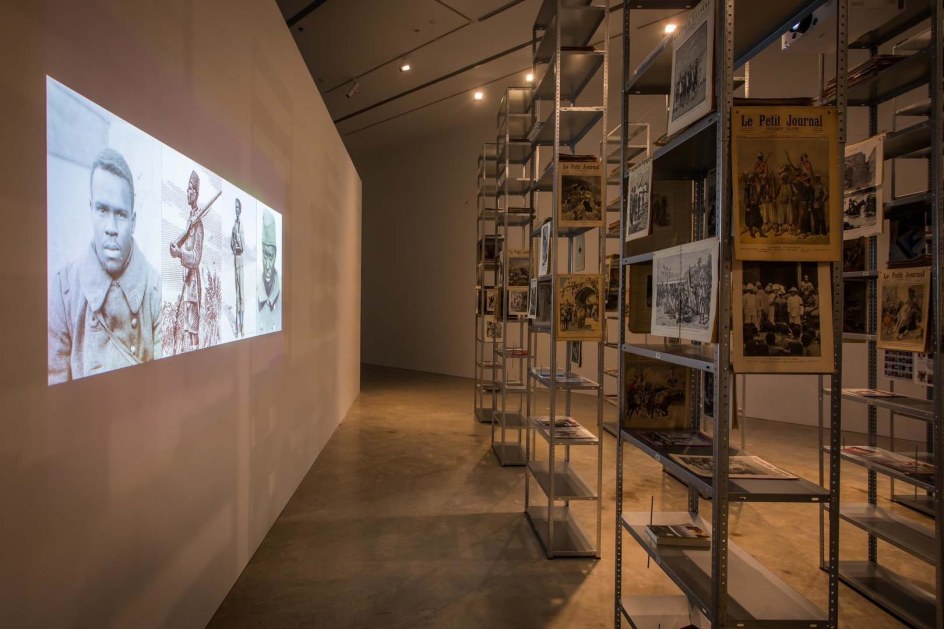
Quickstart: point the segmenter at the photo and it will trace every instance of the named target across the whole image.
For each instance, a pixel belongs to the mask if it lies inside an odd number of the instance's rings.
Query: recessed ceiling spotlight
[[[531,83],[534,81],[534,77],[533,73],[530,73],[530,72],[526,74],[525,80],[527,83]]]
[[[411,66],[410,63],[405,60],[402,60],[399,68],[400,72],[407,72],[411,70]]]
[[[670,22],[665,25],[664,29],[664,33],[668,35],[669,34],[671,34],[675,32],[677,28],[677,24]]]
[[[484,92],[480,90],[476,90],[473,94],[473,99],[476,101],[482,101],[484,98]]]

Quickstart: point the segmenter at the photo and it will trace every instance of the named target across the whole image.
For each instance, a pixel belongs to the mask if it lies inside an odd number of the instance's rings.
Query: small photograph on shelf
[[[549,325],[552,317],[552,294],[553,288],[551,283],[546,281],[544,282],[539,281],[537,288],[537,304],[535,322]]]
[[[842,239],[842,199],[838,171],[838,133],[836,109],[828,107],[778,107],[736,107],[732,113],[732,157],[733,171],[732,191],[735,255],[740,260],[785,260],[840,261]]]
[[[865,265],[867,249],[865,238],[854,238],[856,239],[843,241],[843,272],[861,272],[865,270]]]
[[[572,267],[575,272],[582,272],[585,268],[585,234],[581,233],[573,239],[573,254]]]
[[[555,329],[558,340],[586,340],[597,341],[602,340],[603,333],[602,284],[602,276],[598,274],[560,274],[556,280],[557,315],[555,319]]]
[[[778,479],[789,480],[798,479],[796,476],[770,463],[759,457],[750,455],[730,455],[729,460],[729,478],[736,479]],[[711,478],[714,473],[714,460],[712,455],[670,454],[669,456],[683,467],[697,476]]]
[[[537,305],[538,281],[536,278],[530,280],[528,300],[528,319],[536,319],[537,315]]]
[[[629,265],[629,293],[627,305],[627,312],[628,328],[630,332],[638,334],[651,334],[653,292],[652,271],[653,267],[651,262]]]
[[[602,200],[603,180],[601,161],[597,156],[569,156],[561,155],[559,165],[557,230],[563,230],[576,227],[603,227],[604,211]]]
[[[654,295],[651,322],[651,332],[657,335],[711,343],[714,335],[717,285],[718,238],[711,238],[656,252],[653,257],[653,283]]]
[[[526,285],[525,287],[511,287],[507,289],[507,314],[509,317],[524,318],[528,315],[528,303],[529,289]]]
[[[847,198],[854,193],[881,186],[883,182],[884,144],[884,133],[858,143],[847,145],[845,151],[843,189],[844,194]]]
[[[484,319],[484,338],[486,342],[500,341],[503,337],[503,324],[493,316],[486,316]]]
[[[831,373],[833,369],[832,348],[833,341],[830,272],[828,263],[802,262],[739,262],[735,261],[731,278],[735,288],[741,287],[740,295],[734,297],[731,351],[734,370],[740,373]]]
[[[538,271],[539,278],[548,275],[551,271],[551,264],[550,266],[552,233],[551,232],[552,224],[550,219],[541,225],[540,234],[540,251]]]
[[[624,352],[622,354],[625,403],[624,412],[620,424],[623,430],[684,430],[690,426],[690,386],[691,370],[680,366]]]
[[[656,448],[678,447],[687,448],[712,447],[712,442],[711,437],[699,431],[683,430],[657,431],[648,430],[636,432],[636,435]]]
[[[610,312],[618,311],[620,269],[621,269],[620,259],[618,254],[614,254],[607,257],[605,264],[606,292],[605,311]]]
[[[934,384],[934,354],[919,353],[914,355],[914,378],[913,382],[917,385],[931,388]]]
[[[714,0],[702,0],[696,7],[686,14],[686,19],[673,36],[672,49],[672,64],[667,135],[672,136],[710,112],[713,104],[714,36]]]
[[[845,208],[843,214],[843,236],[845,240],[875,235],[882,232],[883,224],[883,204],[877,201],[877,197],[882,192],[874,190],[864,191],[845,196]]]
[[[879,272],[878,286],[880,305],[880,315],[878,341],[878,347],[882,349],[902,350],[914,352],[923,352],[927,344],[927,330],[931,271],[930,267],[916,268],[891,269]]]
[[[526,251],[509,250],[507,256],[506,286],[516,286],[514,287],[528,286],[530,278],[530,254]]]
[[[570,356],[571,366],[582,367],[582,343],[579,341],[573,341],[568,343]]]
[[[922,453],[918,453],[919,458],[876,447],[863,445],[854,445],[841,448],[843,455],[863,460],[869,464],[888,468],[915,480],[932,484],[935,470],[935,465],[931,462],[920,460]]]
[[[631,169],[628,174],[627,188],[628,192],[625,241],[629,242],[649,235],[652,227],[651,222],[652,217],[651,210],[652,158],[643,161]]]
[[[891,380],[906,381],[910,382],[914,380],[915,368],[915,354],[909,351],[891,350],[885,350],[883,358],[883,373],[885,377]]]
[[[497,289],[493,288],[486,288],[484,291],[484,295],[485,305],[484,314],[489,315],[496,315],[496,309]]]
[[[843,285],[843,334],[867,334],[867,323],[868,305],[867,298],[868,282],[861,280],[844,280]]]

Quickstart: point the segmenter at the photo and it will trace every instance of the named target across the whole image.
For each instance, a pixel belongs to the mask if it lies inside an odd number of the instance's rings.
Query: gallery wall
[[[9,288],[0,317],[0,404],[3,437],[0,441],[0,626],[67,626],[204,627],[352,403],[359,391],[361,182],[274,2],[267,0],[171,0],[160,2],[38,0],[31,2],[0,0],[4,62],[0,67],[0,131],[5,149],[0,156],[0,196],[7,225],[0,233],[0,274]],[[53,77],[283,213],[283,331],[49,387],[46,376],[46,75]],[[88,212],[88,198],[75,199],[74,212]]]

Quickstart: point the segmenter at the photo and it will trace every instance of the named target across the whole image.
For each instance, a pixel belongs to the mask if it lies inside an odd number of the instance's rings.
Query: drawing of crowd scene
[[[800,356],[819,357],[821,353],[820,314],[820,297],[814,282],[817,278],[817,263],[773,262],[745,262],[742,301],[744,356]]]

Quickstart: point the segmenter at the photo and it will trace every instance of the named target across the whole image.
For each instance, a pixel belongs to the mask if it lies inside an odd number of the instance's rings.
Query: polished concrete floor
[[[615,440],[606,434],[604,441],[601,559],[546,559],[523,511],[525,476],[522,468],[501,468],[490,451],[490,427],[472,420],[472,386],[469,380],[400,370],[364,366],[361,396],[314,465],[213,618],[213,627],[589,627],[614,626]],[[822,608],[826,605],[827,577],[818,568],[819,541],[817,508],[811,505],[743,504],[731,506],[731,539]],[[817,479],[816,433],[815,429],[751,419],[746,434],[748,450],[807,478]],[[685,510],[686,491],[662,473],[660,465],[633,447],[625,447],[625,510],[648,510],[652,496],[657,510]],[[624,594],[677,594],[676,588],[629,537],[624,535]],[[842,627],[900,627],[894,619],[845,586],[840,586],[840,618]],[[881,560],[927,585],[934,576],[928,566],[882,544]],[[866,535],[846,524],[841,535],[842,558],[865,559]],[[843,467],[843,500],[864,501],[866,475],[848,465]],[[574,448],[574,461],[592,477],[594,448]],[[589,417],[586,398],[576,401],[575,417]],[[848,436],[847,442],[861,442],[861,436]],[[888,487],[880,484],[880,495],[888,495]]]

